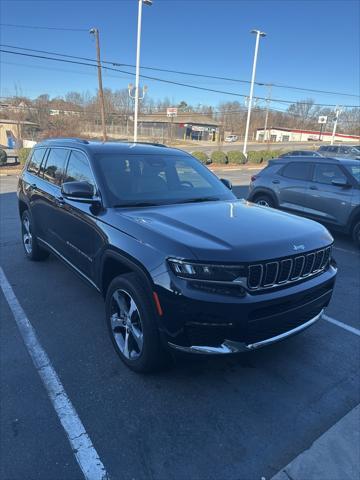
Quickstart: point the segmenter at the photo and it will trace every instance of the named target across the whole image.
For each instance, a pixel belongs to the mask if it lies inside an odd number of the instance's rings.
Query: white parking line
[[[359,255],[359,252],[358,252],[351,250],[345,249],[340,247],[334,246],[333,249],[341,251],[346,253],[350,253],[355,255]]]
[[[360,330],[353,327],[337,320],[324,314],[323,313],[322,318],[325,320],[333,324],[358,336],[360,336]]]
[[[63,427],[66,433],[74,454],[86,480],[104,480],[109,478],[104,466],[101,461],[75,409],[67,395],[62,384],[45,351],[40,344],[35,331],[17,299],[13,290],[6,277],[2,268],[0,266],[0,285],[9,306],[12,312],[25,345],[40,376],[54,408]]]

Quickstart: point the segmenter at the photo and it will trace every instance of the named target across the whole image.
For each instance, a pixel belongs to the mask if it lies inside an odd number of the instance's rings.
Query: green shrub
[[[192,156],[193,156],[198,159],[201,163],[206,164],[210,164],[211,162],[211,161],[208,157],[206,153],[201,151],[194,151],[196,152],[192,152]]]
[[[211,155],[211,159],[213,163],[222,164],[227,164],[228,162],[228,158],[226,154],[224,152],[220,151],[213,151]]]
[[[264,163],[268,162],[269,160],[273,158],[277,158],[281,151],[279,150],[261,150],[259,151],[250,151],[249,150],[247,159],[249,163],[261,164]]]
[[[18,150],[18,159],[21,165],[24,165],[28,157],[31,150],[31,148],[22,148]]]
[[[0,165],[5,165],[7,161],[7,154],[5,150],[1,149],[0,150]]]
[[[240,151],[232,150],[233,151],[228,151],[227,155],[228,157],[228,161],[229,163],[240,164],[245,164],[246,162],[246,158],[244,154]]]

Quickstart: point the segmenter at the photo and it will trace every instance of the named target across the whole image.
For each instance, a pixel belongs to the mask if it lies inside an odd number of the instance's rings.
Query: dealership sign
[[[171,107],[167,108],[167,117],[176,117],[177,115],[177,110],[179,110],[175,107]]]

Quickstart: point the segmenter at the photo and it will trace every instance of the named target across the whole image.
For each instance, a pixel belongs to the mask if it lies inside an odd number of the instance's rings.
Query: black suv
[[[38,144],[33,150],[20,177],[18,191],[23,243],[26,255],[31,260],[45,259],[51,251],[103,295],[106,303],[106,319],[115,349],[126,364],[136,371],[154,370],[171,349],[201,354],[225,354],[253,350],[295,334],[317,321],[331,298],[337,269],[331,257],[332,238],[324,227],[312,221],[238,200],[231,191],[229,182],[221,181],[195,158],[180,150],[147,144],[100,143],[77,139],[55,139]]]

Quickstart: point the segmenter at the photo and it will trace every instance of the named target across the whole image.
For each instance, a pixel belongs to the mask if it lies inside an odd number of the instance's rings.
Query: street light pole
[[[106,130],[105,117],[105,111],[102,79],[101,62],[100,55],[99,32],[97,28],[93,28],[90,30],[90,34],[94,34],[96,43],[97,60],[98,78],[98,86],[100,101],[101,118],[102,122],[103,137],[103,141],[107,140]]]
[[[137,140],[138,128],[138,116],[139,94],[139,88],[140,66],[140,55],[141,37],[142,15],[142,8],[143,2],[145,5],[152,6],[152,0],[138,0],[138,13],[137,36],[137,40],[136,63],[136,67],[135,90],[134,113],[134,144]]]
[[[258,50],[260,37],[265,37],[266,33],[262,32],[259,30],[252,30],[251,33],[256,33],[256,40],[254,56],[251,82],[248,109],[246,127],[245,134],[243,150],[243,154],[247,157],[247,145],[249,129],[251,113],[254,86],[256,70]]]
[[[335,144],[334,143],[335,136],[337,127],[338,119],[339,116],[341,112],[340,108],[337,105],[335,112],[335,120],[333,128],[332,136],[331,141],[331,145]]]

